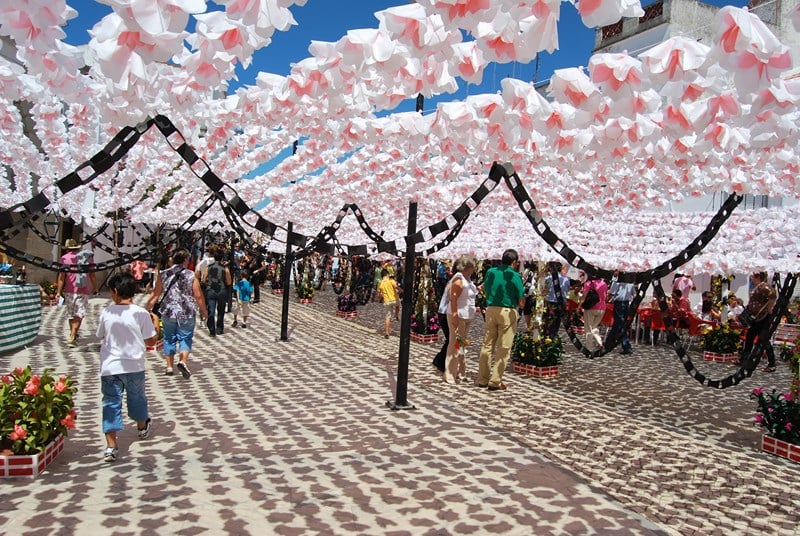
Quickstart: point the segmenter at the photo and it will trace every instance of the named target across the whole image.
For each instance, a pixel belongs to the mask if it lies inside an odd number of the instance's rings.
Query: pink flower
[[[23,392],[25,394],[34,396],[38,394],[39,383],[34,383],[33,380],[29,380],[26,384],[26,386]]]
[[[755,421],[760,424],[763,423],[763,417],[761,414],[757,414],[756,416],[755,414]]]
[[[67,415],[60,421],[62,425],[69,429],[74,429],[75,427],[75,423],[73,418],[71,415]]]
[[[775,411],[773,407],[769,407],[767,411],[770,413],[773,413]]]
[[[11,382],[14,380],[12,380],[11,376],[7,375],[4,375],[0,377],[0,382],[7,384],[13,383]]]
[[[59,381],[55,383],[54,388],[58,393],[63,393],[66,389],[67,388],[66,384],[62,381]]]
[[[19,425],[15,425],[14,431],[9,434],[8,438],[13,441],[20,440],[24,440],[27,436],[27,430],[23,426]]]
[[[793,394],[792,392],[788,392],[783,394],[784,400],[786,400],[788,402],[793,400]]]
[[[791,431],[792,429],[792,424],[791,422],[787,422],[785,426],[785,428],[787,431]]]
[[[65,375],[61,375],[58,381],[66,383],[67,381],[67,376]]]
[[[24,373],[24,369],[20,368],[22,367],[16,367],[13,373],[14,376],[20,376]]]
[[[765,388],[763,386],[752,390],[752,394],[759,396],[764,392]]]

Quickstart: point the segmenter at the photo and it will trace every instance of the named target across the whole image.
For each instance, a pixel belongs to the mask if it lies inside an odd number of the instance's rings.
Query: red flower
[[[9,434],[9,439],[13,441],[20,440],[24,440],[27,436],[27,430],[23,426],[19,425],[15,425],[14,431]]]
[[[62,425],[69,429],[74,429],[75,427],[75,423],[73,418],[72,415],[67,415],[60,421]]]
[[[58,393],[63,393],[66,389],[67,388],[66,384],[62,381],[59,381],[55,383],[54,388]]]

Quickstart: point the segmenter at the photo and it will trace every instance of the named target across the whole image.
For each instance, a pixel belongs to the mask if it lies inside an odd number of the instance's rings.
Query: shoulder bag
[[[599,295],[597,291],[593,285],[587,292],[581,305],[581,307],[585,310],[591,309],[593,307],[600,301]]]
[[[175,284],[183,270],[182,268],[178,270],[171,280],[169,284],[159,300],[153,305],[151,312],[160,319],[163,313],[160,310],[163,301],[167,295],[174,284]]]

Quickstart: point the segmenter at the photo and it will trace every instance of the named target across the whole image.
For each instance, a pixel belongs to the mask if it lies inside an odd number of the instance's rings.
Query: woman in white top
[[[462,255],[454,264],[454,274],[448,283],[446,290],[449,296],[447,315],[450,332],[450,340],[448,345],[445,363],[444,380],[448,383],[455,383],[466,380],[466,354],[467,336],[471,322],[475,315],[475,298],[478,292],[477,288],[471,279],[477,265],[477,259],[471,255]]]

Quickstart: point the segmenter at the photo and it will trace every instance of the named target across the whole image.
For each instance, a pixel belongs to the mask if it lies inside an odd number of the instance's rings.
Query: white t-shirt
[[[106,376],[134,372],[140,372],[145,370],[145,356],[146,348],[144,340],[157,334],[149,313],[143,308],[135,304],[125,305],[112,304],[101,313],[96,335],[102,339],[100,351],[101,364],[100,369],[100,376]]]

